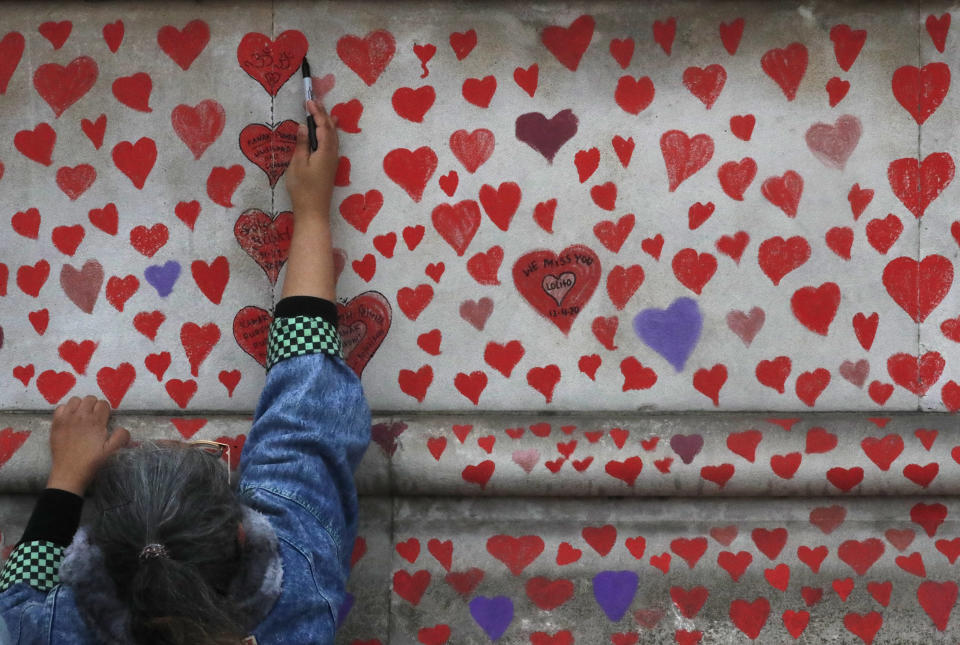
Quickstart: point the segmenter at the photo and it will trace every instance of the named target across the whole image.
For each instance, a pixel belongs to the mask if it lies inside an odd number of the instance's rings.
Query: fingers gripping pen
[[[305,97],[305,101],[313,100],[312,89],[312,80],[309,65],[305,56],[301,68],[302,73]],[[318,145],[316,135],[316,124],[313,116],[307,111],[307,123],[309,146],[311,152],[316,151]]]

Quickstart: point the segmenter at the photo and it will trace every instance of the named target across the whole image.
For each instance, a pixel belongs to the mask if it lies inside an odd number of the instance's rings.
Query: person
[[[309,152],[306,126],[301,125],[285,181],[293,206],[294,228],[282,291],[269,331],[266,380],[240,460],[235,491],[221,455],[224,445],[151,440],[130,448],[126,429],[108,430],[109,404],[94,397],[74,398],[56,408],[50,430],[51,472],[22,536],[0,574],[0,612],[13,644],[66,644],[219,645],[291,643],[332,643],[349,573],[351,551],[356,534],[357,498],[353,474],[370,441],[370,411],[358,378],[341,358],[335,301],[335,276],[329,223],[331,194],[339,152],[335,124],[322,107],[311,101],[306,106],[317,122],[317,151]],[[78,529],[84,492],[91,486],[93,510],[90,521]]]

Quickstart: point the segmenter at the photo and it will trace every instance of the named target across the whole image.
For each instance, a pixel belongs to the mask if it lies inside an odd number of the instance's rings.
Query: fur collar
[[[59,574],[61,583],[72,588],[75,603],[86,624],[108,645],[121,645],[130,642],[128,611],[116,594],[116,588],[106,572],[103,553],[90,539],[85,528],[80,528],[69,547],[65,551]],[[269,613],[280,593],[282,581],[282,563],[278,553],[276,533],[262,514],[244,506],[242,521],[245,535],[239,570],[231,585],[230,594],[250,621],[246,626],[251,631]]]

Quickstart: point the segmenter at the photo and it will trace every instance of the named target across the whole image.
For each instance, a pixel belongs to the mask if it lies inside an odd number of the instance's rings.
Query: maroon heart
[[[578,119],[571,109],[566,109],[559,112],[548,120],[542,113],[534,112],[523,114],[516,119],[515,132],[517,139],[532,147],[541,154],[552,164],[555,155],[563,145],[575,135],[578,129]]]

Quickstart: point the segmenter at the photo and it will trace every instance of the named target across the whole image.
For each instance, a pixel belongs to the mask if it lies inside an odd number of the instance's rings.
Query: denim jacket
[[[356,530],[358,504],[353,474],[370,441],[370,413],[359,379],[339,356],[339,337],[335,352],[325,349],[282,351],[273,325],[270,334],[272,360],[279,360],[270,369],[241,457],[237,495],[242,503],[265,517],[274,530],[283,575],[281,590],[267,614],[251,632],[258,644],[333,644],[339,611],[346,598],[345,588]],[[6,623],[12,643],[24,645],[102,644],[78,609],[73,586],[61,582],[46,592],[19,581],[0,593],[0,615]]]

